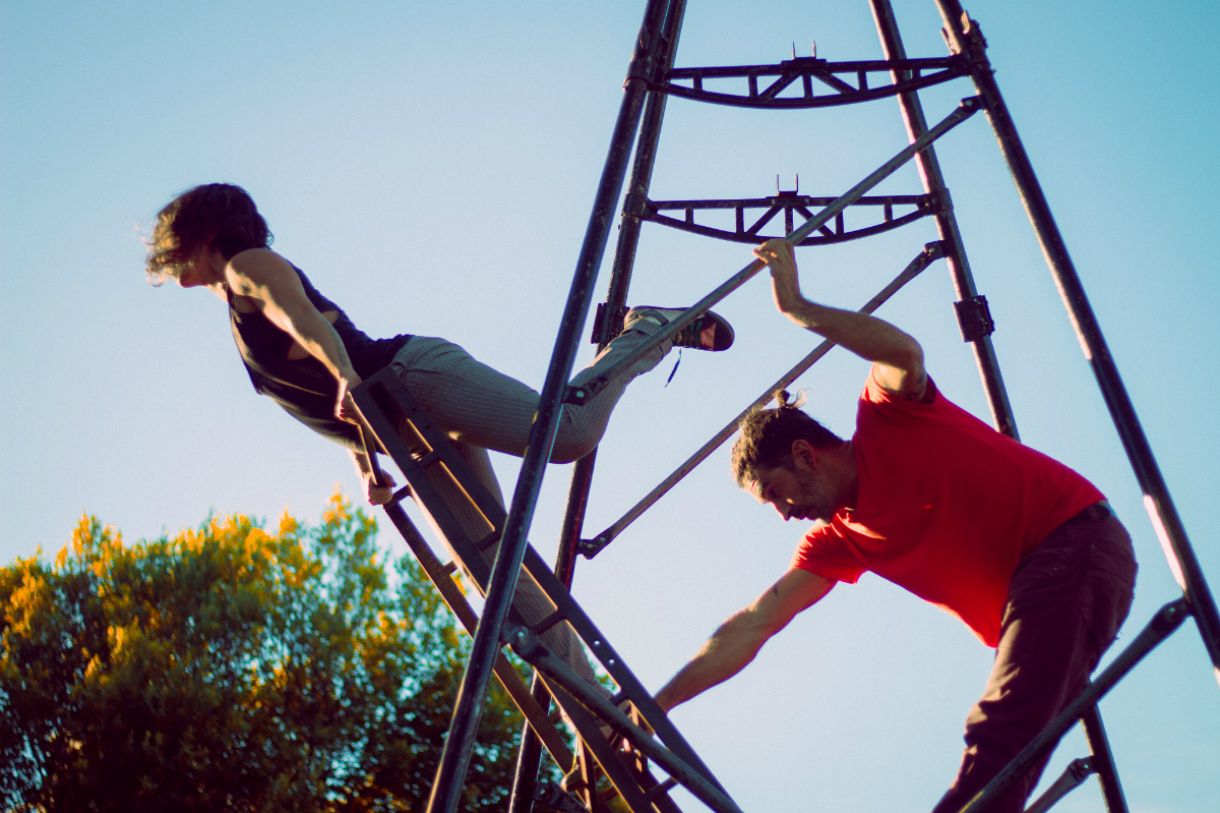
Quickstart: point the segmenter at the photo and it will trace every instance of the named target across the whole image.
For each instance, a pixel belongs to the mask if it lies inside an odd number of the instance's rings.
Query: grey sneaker
[[[710,310],[699,316],[689,325],[674,336],[673,341],[674,346],[711,351],[726,351],[733,343],[735,336],[732,326],[722,317]],[[628,311],[623,324],[627,326],[640,319],[649,319],[663,325],[683,315],[687,309],[650,306],[639,306]]]

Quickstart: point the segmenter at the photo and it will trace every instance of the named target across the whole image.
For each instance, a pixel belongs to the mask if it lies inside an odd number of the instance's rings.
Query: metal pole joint
[[[1087,777],[1097,772],[1090,757],[1075,759],[1069,764],[1068,768],[1073,778],[1078,782],[1083,782]]]
[[[612,539],[605,534],[603,534],[591,539],[582,539],[578,542],[577,549],[579,554],[587,559],[592,559],[611,543]]]

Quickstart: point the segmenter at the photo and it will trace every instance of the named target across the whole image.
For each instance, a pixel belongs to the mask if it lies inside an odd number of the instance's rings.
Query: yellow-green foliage
[[[36,557],[17,561],[0,571],[0,804],[11,811],[422,810],[466,653],[466,641],[412,559],[393,560],[375,545],[375,522],[336,495],[315,527],[285,515],[273,533],[241,514],[210,519],[196,529],[127,546],[118,531],[85,516],[51,565]],[[466,810],[503,809],[516,735],[515,716],[497,694],[485,714]]]

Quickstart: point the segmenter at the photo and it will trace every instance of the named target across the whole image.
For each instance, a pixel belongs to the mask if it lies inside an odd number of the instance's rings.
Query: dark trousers
[[[1109,647],[1131,606],[1136,567],[1129,535],[1104,502],[1093,505],[1059,527],[1019,562],[1009,589],[995,661],[984,695],[967,717],[963,761],[952,787],[934,808],[934,813],[956,813],[1082,690],[1104,651]],[[989,813],[1021,812],[1053,749],[1047,748],[1047,754],[998,801],[984,808]]]

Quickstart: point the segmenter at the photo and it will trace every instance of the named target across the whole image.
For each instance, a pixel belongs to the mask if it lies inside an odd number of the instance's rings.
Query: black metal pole
[[[577,462],[569,490],[568,506],[560,536],[560,546],[554,570],[555,575],[569,590],[573,582],[576,557],[575,544],[566,542],[571,536],[578,538],[583,521],[591,484],[592,468],[597,449]],[[508,813],[530,813],[536,790],[541,757],[541,743],[537,734],[527,722],[523,726]],[[552,698],[541,678],[535,673],[531,685],[531,693],[535,700],[545,708]],[[571,766],[561,766],[565,771]]]
[[[628,160],[639,123],[646,86],[644,78],[650,75],[659,43],[658,33],[666,6],[665,0],[649,0],[624,88],[624,94],[588,226],[540,398],[539,406],[501,538],[482,614],[474,639],[471,655],[458,692],[454,712],[427,808],[428,813],[456,813],[495,658],[502,645],[501,632],[513,597],[527,545],[526,537],[555,438],[564,395],[592,295],[592,285],[610,232],[611,217],[623,185]]]
[[[970,59],[973,78],[1019,194],[1085,354],[1093,372],[1144,495],[1145,505],[1171,568],[1190,607],[1213,666],[1215,677],[1220,683],[1220,614],[1129,396],[1125,388],[1046,199],[998,87],[986,55],[986,44],[976,22],[968,17],[958,0],[936,0],[946,26],[946,33],[952,48]]]
[[[607,296],[607,306],[612,312],[624,306],[631,279],[642,223],[636,213],[642,208],[650,187],[660,135],[668,98],[664,92],[653,90],[648,95],[631,174],[627,187]],[[673,0],[662,34],[662,51],[657,62],[657,75],[653,78],[657,85],[662,84],[664,74],[671,69],[675,58],[685,7],[685,0]],[[613,335],[598,337],[602,347]]]
[[[978,295],[962,238],[953,210],[951,199],[934,146],[929,146],[915,157],[924,190],[935,197],[940,205],[934,216],[939,237],[944,246],[947,264],[959,301],[973,301]],[[971,343],[994,423],[998,430],[1014,438],[1020,439],[992,342],[988,334],[975,337],[963,336]],[[907,56],[890,0],[870,0],[884,55],[888,61],[906,60]],[[914,141],[927,130],[927,121],[917,91],[906,91],[897,96],[909,138]],[[910,71],[893,70],[891,74],[896,85],[909,77]]]
[[[1114,758],[1098,708],[1096,706],[1081,717],[1090,749],[1094,756],[1090,763],[1098,777],[1108,813],[1128,813],[1128,808],[1116,768]]]
[[[926,191],[940,199],[941,206],[935,215],[938,232],[946,247],[946,258],[960,301],[971,301],[978,296],[953,209],[950,195],[933,145],[915,158]],[[976,360],[995,424],[999,430],[1019,440],[1019,435],[990,337],[983,334],[972,339]],[[1106,740],[1099,713],[1095,709],[1085,721],[1092,749],[1112,813],[1125,813],[1125,803],[1121,808],[1113,806],[1112,798],[1122,799],[1109,745]],[[898,24],[889,0],[870,0],[885,56],[888,60],[905,60],[906,54]],[[918,92],[900,92],[898,99],[909,136],[914,139],[927,128]],[[910,71],[893,71],[895,84],[906,78]],[[1096,722],[1091,729],[1088,723],[1090,719]]]
[[[648,91],[630,179],[627,184],[626,196],[606,302],[607,315],[614,314],[625,304],[640,233],[640,220],[632,214],[646,196],[651,180],[667,99],[664,92]],[[577,462],[573,472],[555,569],[556,576],[569,588],[572,584],[582,529],[596,461],[596,449]],[[541,749],[537,736],[527,724],[523,729],[510,804],[509,813],[529,813],[536,785]],[[659,76],[673,67],[685,9],[685,0],[672,0],[662,27],[660,50],[654,65],[654,85],[658,84]],[[533,686],[534,698],[545,704],[549,694],[535,675]],[[598,349],[603,349],[612,335],[599,336]]]

